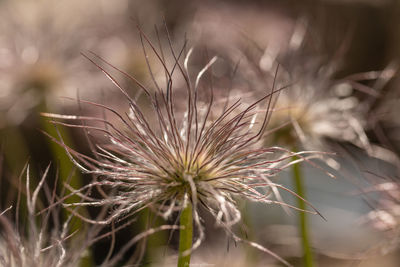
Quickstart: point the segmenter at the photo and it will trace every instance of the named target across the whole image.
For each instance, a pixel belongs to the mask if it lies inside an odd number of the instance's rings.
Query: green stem
[[[310,245],[308,229],[307,216],[307,212],[299,212],[299,226],[301,234],[302,244],[304,256],[304,267],[313,267],[313,254]],[[295,182],[295,191],[301,198],[305,199],[305,194],[306,196],[304,185],[304,181],[299,164],[293,164],[293,175]],[[298,208],[303,209],[301,210],[306,210],[306,204],[302,199],[298,198]]]
[[[192,246],[193,226],[192,204],[188,200],[186,206],[181,213],[180,218],[180,226],[183,227],[180,231],[179,248],[179,250],[178,267],[189,267],[190,261],[190,254],[186,255],[188,250],[190,250]]]

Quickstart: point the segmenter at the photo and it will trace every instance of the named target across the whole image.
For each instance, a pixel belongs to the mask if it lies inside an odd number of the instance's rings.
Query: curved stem
[[[304,256],[304,267],[313,267],[313,254],[310,245],[308,229],[307,217],[307,213],[303,212],[299,212],[299,229],[301,233],[302,245]],[[293,164],[293,175],[295,182],[295,190],[298,195],[304,199],[306,195],[304,185],[304,181],[299,164]],[[298,198],[298,208],[305,210],[306,208],[305,202],[302,199]]]
[[[190,201],[187,201],[186,206],[182,211],[180,217],[180,226],[183,227],[180,231],[179,248],[179,250],[178,267],[189,267],[191,254],[186,253],[192,248],[193,224],[192,205]]]

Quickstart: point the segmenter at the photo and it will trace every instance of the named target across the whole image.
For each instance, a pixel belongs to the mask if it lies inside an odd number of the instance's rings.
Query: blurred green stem
[[[143,240],[144,246],[139,249],[137,249],[138,253],[137,255],[133,255],[131,258],[139,262],[140,262],[140,266],[145,267],[156,266],[157,264],[155,259],[159,257],[158,250],[168,242],[168,237],[165,232],[160,231],[152,234]],[[147,208],[140,214],[138,224],[140,225],[133,225],[133,230],[137,231],[139,227],[140,231],[145,231],[151,228],[156,228],[166,223],[160,216],[158,216],[151,211],[150,208]],[[141,260],[141,256],[144,252],[144,258]]]
[[[252,240],[256,239],[256,235],[257,235],[254,230],[253,220],[251,216],[250,207],[249,203],[247,201],[243,201],[243,206],[241,207],[241,211],[243,224],[246,228],[245,229],[245,233],[244,238],[248,240]],[[257,251],[254,247],[250,246],[246,246],[244,247],[245,251],[245,262],[247,266],[256,266],[258,261],[258,256]]]
[[[304,257],[304,267],[313,267],[313,254],[310,245],[308,229],[307,216],[307,212],[299,212],[299,230],[301,234],[302,245]],[[299,164],[293,164],[293,175],[295,182],[295,191],[301,198],[305,199],[306,195],[304,185],[304,181],[301,170]],[[306,211],[306,204],[302,199],[298,198],[298,208]],[[296,160],[295,156],[292,160]]]
[[[12,205],[16,205],[15,201],[17,198],[18,191],[21,190],[18,179],[16,179],[21,172],[22,168],[29,158],[30,153],[28,145],[21,129],[16,126],[8,126],[0,130],[0,153],[3,153],[5,162],[11,173],[16,174],[15,179],[10,179],[10,186],[2,187],[6,181],[1,181],[0,192],[1,197],[0,201],[4,201],[6,207]],[[25,195],[21,193],[19,205],[19,214],[21,221],[25,220],[27,212]],[[34,164],[29,165],[30,173],[37,173]]]
[[[68,183],[73,188],[78,188],[82,187],[83,183],[82,177],[79,172],[75,171],[75,166],[66,153],[64,148],[55,142],[47,138],[49,147],[54,161],[58,163],[59,167],[60,187],[64,187],[64,183]],[[41,128],[53,137],[58,138],[58,134],[62,135],[63,141],[71,146],[73,142],[70,132],[67,128],[59,126],[57,128],[44,117],[40,117]],[[84,222],[75,216],[70,223],[70,232],[81,231],[85,231]],[[87,256],[83,257],[79,266],[82,267],[93,266],[90,250]],[[65,200],[65,203],[75,203],[81,200],[78,196],[72,196]],[[39,107],[39,111],[46,112],[47,108],[44,102]],[[64,209],[64,213],[65,219],[72,215],[70,212]],[[81,209],[81,213],[87,213],[86,209]]]
[[[180,231],[179,248],[179,250],[178,267],[189,267],[191,254],[187,254],[188,250],[190,250],[192,246],[193,226],[193,222],[192,205],[190,201],[187,201],[187,205],[186,206],[181,213],[180,218],[180,226],[183,227]]]

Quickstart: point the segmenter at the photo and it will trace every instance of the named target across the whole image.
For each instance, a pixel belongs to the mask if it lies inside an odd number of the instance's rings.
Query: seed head
[[[76,266],[82,258],[87,247],[73,246],[69,246],[70,240],[76,233],[68,233],[71,217],[61,225],[59,219],[59,207],[53,205],[40,216],[38,214],[40,199],[39,195],[45,184],[45,180],[48,174],[51,165],[49,165],[40,180],[34,191],[30,192],[30,180],[29,167],[27,168],[26,177],[26,188],[27,212],[26,216],[27,222],[26,228],[19,226],[19,218],[23,215],[19,208],[20,194],[18,198],[18,202],[14,207],[10,207],[4,211],[0,212],[0,266],[16,266],[27,267],[34,266],[48,266],[52,267],[69,266]],[[46,192],[50,201],[55,202],[55,189],[52,194],[47,188]],[[6,217],[14,209],[16,212],[16,217],[14,222]]]
[[[214,217],[218,225],[222,226],[235,240],[244,242],[278,257],[267,249],[255,243],[243,240],[233,232],[232,227],[241,220],[241,213],[237,206],[237,198],[269,204],[274,203],[289,206],[282,201],[279,195],[279,189],[294,193],[271,180],[277,173],[290,164],[292,156],[307,160],[307,152],[293,153],[279,147],[262,147],[262,140],[267,124],[272,97],[278,90],[272,83],[266,93],[255,102],[244,106],[240,100],[230,103],[229,99],[214,99],[214,89],[211,83],[203,80],[207,72],[212,74],[212,66],[218,58],[213,58],[192,78],[189,66],[189,60],[193,50],[186,51],[186,42],[179,51],[173,50],[167,30],[167,38],[173,63],[169,66],[165,58],[166,52],[161,47],[158,52],[146,35],[140,32],[145,58],[149,58],[147,46],[158,59],[165,76],[164,86],[155,77],[154,66],[147,65],[153,84],[153,89],[145,86],[133,77],[113,66],[93,53],[91,58],[85,56],[103,72],[106,76],[125,96],[129,106],[129,114],[122,114],[105,105],[81,100],[78,101],[98,108],[108,113],[106,118],[70,115],[44,114],[55,124],[84,129],[93,151],[93,157],[86,156],[65,145],[61,137],[56,141],[65,148],[71,159],[81,170],[95,176],[94,181],[79,189],[71,189],[71,194],[84,195],[83,202],[65,205],[82,206],[110,206],[110,215],[107,219],[96,221],[86,218],[90,223],[107,224],[117,219],[124,219],[147,207],[165,218],[183,210],[188,200],[193,206],[193,220],[199,231],[198,237],[193,244],[193,249],[197,248],[204,238],[204,232],[199,213],[200,206],[209,211]],[[125,76],[139,87],[151,103],[152,113],[147,115],[145,110],[104,67],[94,61],[94,59]],[[87,192],[96,186],[104,189],[104,198],[99,199],[88,196]],[[95,131],[100,133],[108,139],[102,144],[91,137]],[[63,123],[60,119],[69,121]]]

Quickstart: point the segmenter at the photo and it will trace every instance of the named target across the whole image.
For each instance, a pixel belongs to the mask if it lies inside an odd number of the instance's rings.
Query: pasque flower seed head
[[[237,197],[261,203],[276,203],[287,206],[279,197],[279,189],[291,191],[278,184],[271,181],[271,177],[290,164],[293,155],[306,160],[310,152],[293,153],[279,147],[263,148],[263,137],[270,115],[269,111],[274,94],[283,89],[277,89],[271,84],[269,92],[250,105],[243,106],[240,100],[227,104],[230,100],[222,101],[214,99],[214,89],[211,82],[207,84],[205,78],[207,73],[212,74],[212,65],[218,58],[212,58],[193,78],[190,72],[189,60],[193,50],[186,51],[186,42],[179,51],[175,51],[167,34],[172,63],[169,67],[166,57],[166,51],[160,46],[159,52],[148,38],[140,30],[145,58],[149,58],[148,47],[158,60],[165,75],[163,86],[156,77],[155,67],[148,63],[148,68],[154,87],[145,86],[133,77],[113,66],[95,54],[87,58],[101,70],[105,75],[125,96],[129,106],[129,113],[124,114],[106,105],[80,100],[78,101],[100,109],[107,113],[107,117],[97,117],[53,114],[45,114],[54,124],[84,129],[93,150],[92,158],[82,154],[65,145],[61,137],[55,141],[64,147],[71,159],[82,171],[92,174],[96,177],[92,182],[78,189],[71,189],[71,195],[76,194],[82,197],[82,202],[64,205],[83,206],[110,206],[109,218],[102,220],[84,219],[92,223],[107,224],[114,220],[126,218],[147,207],[165,218],[183,210],[188,200],[193,206],[193,221],[198,230],[198,235],[193,244],[193,249],[199,246],[204,237],[204,232],[198,209],[201,205],[214,216],[218,225],[222,226],[235,240],[245,242],[257,248],[277,256],[258,244],[243,240],[236,235],[231,227],[241,220],[241,214],[236,202]],[[152,108],[152,114],[146,113],[144,108],[132,97],[105,67],[112,69],[136,84],[148,98]],[[90,190],[98,187],[113,189],[108,191],[104,190],[103,198],[93,198],[86,193]],[[91,137],[96,132],[101,133],[108,141],[102,144]],[[218,116],[209,116],[214,110],[222,110]],[[217,106],[223,101],[224,108]],[[117,120],[111,120],[109,113]]]

